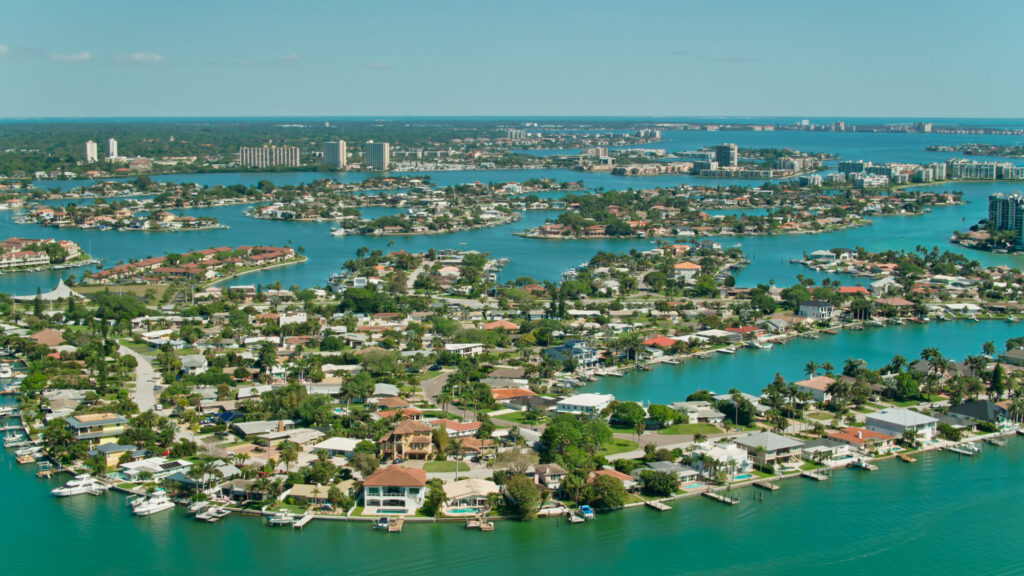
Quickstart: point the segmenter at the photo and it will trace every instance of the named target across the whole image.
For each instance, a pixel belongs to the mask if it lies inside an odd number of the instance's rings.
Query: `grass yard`
[[[830,413],[826,412],[814,412],[816,413],[811,413],[807,415],[809,419],[810,418],[819,421],[828,421],[832,420],[834,415]]]
[[[428,461],[424,463],[423,470],[429,473],[451,473],[456,471],[456,463],[449,461]],[[464,464],[459,466],[461,471],[468,471],[469,466]]]
[[[689,435],[704,434],[706,435],[723,433],[720,429],[713,425],[705,423],[696,423],[692,424],[678,424],[659,430],[658,433],[664,435]]]
[[[144,284],[142,285],[125,285],[121,286],[111,285],[81,285],[74,287],[74,291],[78,292],[87,297],[93,294],[104,292],[108,290],[115,294],[120,293],[125,294],[130,293],[142,299],[145,295],[147,290],[151,289],[155,290],[157,302],[161,299],[168,286],[167,284]]]
[[[493,418],[515,423],[531,425],[542,424],[548,421],[548,418],[543,417],[535,421],[528,420],[529,417],[527,412],[521,411],[509,413],[493,416]]]
[[[609,441],[604,443],[598,454],[602,456],[607,456],[631,451],[637,449],[637,443],[627,440],[614,438]]]

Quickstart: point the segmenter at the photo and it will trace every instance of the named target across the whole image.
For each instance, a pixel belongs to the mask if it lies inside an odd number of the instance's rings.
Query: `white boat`
[[[88,474],[80,474],[71,479],[62,487],[51,490],[51,494],[58,497],[68,497],[83,494],[97,494],[109,488]]]
[[[280,510],[268,519],[268,526],[286,526],[294,524],[297,520],[291,513],[286,510]]]
[[[332,228],[331,231],[331,235],[337,237],[342,237],[347,235],[347,232],[345,228],[339,227],[337,228]]]
[[[0,365],[0,379],[10,379],[14,377],[13,370],[9,364],[4,363]]]
[[[16,412],[17,407],[12,405],[10,406],[0,406],[0,417],[10,416]]]
[[[164,491],[158,491],[151,494],[146,498],[137,500],[132,502],[132,514],[136,516],[146,516],[172,509],[176,506],[170,499]]]

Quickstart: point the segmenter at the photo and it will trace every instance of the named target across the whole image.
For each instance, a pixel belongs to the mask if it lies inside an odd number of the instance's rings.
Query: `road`
[[[144,412],[154,408],[156,403],[156,397],[155,386],[161,382],[161,378],[154,369],[148,358],[129,348],[122,345],[119,349],[119,353],[123,355],[130,355],[135,358],[137,362],[137,366],[135,370],[135,401],[139,408],[140,412]]]

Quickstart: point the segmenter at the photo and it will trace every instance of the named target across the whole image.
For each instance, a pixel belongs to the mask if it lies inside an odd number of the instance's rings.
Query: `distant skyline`
[[[1024,13],[1024,5],[1006,1],[951,2],[765,2],[738,0],[728,3],[661,1],[638,3],[523,0],[505,3],[459,1],[405,2],[382,0],[269,2],[264,0],[81,3],[49,0],[4,0],[0,28],[0,118],[77,117],[154,117],[651,116],[932,117],[1020,118],[1024,40],[1016,29]]]

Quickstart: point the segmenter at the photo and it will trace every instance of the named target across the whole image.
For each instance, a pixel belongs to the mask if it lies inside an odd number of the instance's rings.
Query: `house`
[[[445,508],[482,507],[488,505],[488,499],[491,495],[500,493],[499,487],[492,481],[480,478],[469,478],[444,484],[443,488],[445,496]]]
[[[562,483],[567,475],[567,471],[557,464],[539,464],[534,466],[534,470],[536,478],[536,482],[540,485],[550,490],[555,491],[559,490]]]
[[[831,438],[816,438],[805,442],[801,449],[802,457],[807,460],[820,462],[827,460],[835,460],[849,457],[850,453],[850,446],[844,442]]]
[[[899,289],[901,286],[899,282],[890,276],[887,276],[870,283],[870,290],[875,296],[886,294],[895,289]]]
[[[957,406],[949,408],[948,412],[950,416],[959,420],[966,421],[983,421],[993,423],[997,423],[1006,419],[1007,415],[1006,409],[988,400],[976,400],[963,403]]]
[[[907,430],[911,430],[919,437],[929,441],[934,434],[938,421],[934,418],[903,408],[891,408],[867,415],[865,419],[865,426],[868,430],[899,438]]]
[[[120,415],[109,413],[96,413],[64,417],[69,430],[75,435],[76,440],[85,442],[90,446],[95,446],[99,444],[115,443],[117,437],[125,431],[128,421]]]
[[[1003,363],[1015,366],[1024,366],[1024,349],[1018,348],[1014,348],[1000,355],[999,361]]]
[[[363,487],[364,515],[379,515],[378,508],[386,508],[388,514],[412,515],[423,505],[425,496],[426,474],[423,470],[391,465],[377,470],[363,481]]]
[[[532,391],[524,388],[493,388],[491,391],[492,399],[499,403],[505,404],[511,401],[532,397],[537,395]]]
[[[701,266],[695,263],[686,261],[673,264],[673,274],[672,279],[676,281],[683,281],[693,279],[701,270]]]
[[[699,459],[699,455],[705,455],[727,467],[735,473],[745,472],[749,468],[751,463],[746,450],[731,442],[709,444],[707,443],[694,445],[694,449],[691,455],[694,459],[695,465],[700,472],[706,476],[708,471],[704,469],[703,460]]]
[[[316,452],[323,450],[330,458],[343,457],[347,459],[351,459],[354,453],[356,445],[359,443],[360,439],[337,437],[332,437],[324,440],[313,446],[313,451]]]
[[[483,330],[503,330],[511,332],[518,331],[519,327],[517,324],[506,320],[497,320],[483,324]]]
[[[208,363],[206,357],[201,354],[192,354],[188,355],[183,355],[181,358],[182,374],[195,376],[200,375],[206,372],[208,368]]]
[[[574,414],[591,415],[597,414],[607,407],[616,399],[612,394],[585,393],[567,396],[558,401],[555,409],[557,412]]]
[[[483,424],[477,421],[467,422],[460,422],[443,418],[430,420],[427,423],[436,428],[444,428],[450,438],[459,438],[475,436]]]
[[[171,460],[161,457],[152,457],[127,463],[121,465],[121,472],[129,482],[137,482],[145,479],[158,480],[169,476],[177,472],[183,472],[193,465],[186,460]]]
[[[592,482],[597,478],[603,476],[612,478],[621,482],[627,491],[633,491],[637,486],[637,480],[631,476],[613,469],[603,469],[592,471],[588,477],[588,481]]]
[[[848,427],[837,432],[833,432],[828,435],[831,439],[845,443],[861,451],[868,450],[872,447],[878,450],[886,451],[892,447],[894,438],[889,435],[876,432],[860,427]]]
[[[260,435],[275,431],[282,431],[294,428],[294,422],[288,418],[283,420],[258,421],[246,422],[237,422],[232,425],[235,430],[244,437]]]
[[[834,305],[828,302],[814,299],[799,303],[798,316],[810,318],[816,321],[831,321],[836,315],[836,311]]]
[[[779,463],[791,460],[800,456],[800,448],[804,443],[793,439],[770,432],[759,432],[750,434],[734,439],[736,444],[747,451],[748,456],[757,464],[761,466],[774,466]]]
[[[87,456],[94,457],[99,456],[103,458],[108,469],[115,469],[120,463],[122,458],[134,458],[145,454],[144,450],[140,450],[134,445],[122,445],[115,443],[108,443],[104,444],[100,444],[87,452]]]
[[[814,401],[820,404],[830,401],[831,396],[828,392],[828,387],[834,383],[834,379],[828,376],[820,375],[801,381],[795,382],[794,385],[799,391],[811,394]]]
[[[682,414],[686,414],[690,423],[706,423],[717,424],[724,421],[725,414],[715,409],[714,405],[706,401],[689,401],[685,402],[676,402],[669,406]]]
[[[599,351],[593,348],[588,344],[580,340],[567,340],[562,345],[547,348],[543,352],[544,357],[563,363],[568,360],[574,361],[577,365],[585,367],[596,364],[599,360]]]
[[[379,450],[383,458],[396,459],[400,458],[411,459],[425,459],[433,450],[432,435],[433,427],[428,423],[416,420],[401,420],[394,429],[383,436],[379,442]]]
[[[305,484],[295,484],[288,491],[287,496],[292,498],[301,503],[311,506],[324,506],[329,504],[328,498],[328,494],[332,487],[337,487],[344,494],[350,489],[353,482],[350,480],[335,485]]]
[[[236,466],[227,463],[222,460],[217,460],[212,463],[214,472],[204,474],[202,478],[198,479],[190,477],[185,470],[178,470],[166,477],[167,480],[188,487],[195,487],[201,484],[208,488],[216,485],[224,481],[230,480],[241,475],[241,471]]]
[[[652,470],[665,473],[673,474],[681,482],[685,482],[694,480],[698,478],[700,474],[696,469],[685,465],[674,462],[660,461],[655,461],[647,464],[645,468],[637,469],[642,472],[643,469]],[[636,476],[639,478],[640,474]]]
[[[446,352],[452,352],[460,356],[473,356],[483,353],[484,349],[484,345],[480,343],[449,343],[451,344],[446,344],[444,348]]]

